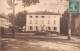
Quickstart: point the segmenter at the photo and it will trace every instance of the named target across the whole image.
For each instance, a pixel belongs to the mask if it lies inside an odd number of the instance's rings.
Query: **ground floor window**
[[[33,28],[34,27],[30,26],[30,30],[33,30]]]
[[[38,31],[38,26],[36,26],[36,31]]]
[[[57,27],[52,28],[54,29],[55,32],[57,29]]]
[[[51,30],[51,27],[48,27],[48,30]]]

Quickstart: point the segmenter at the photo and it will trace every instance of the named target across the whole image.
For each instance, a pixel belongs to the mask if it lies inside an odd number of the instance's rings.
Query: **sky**
[[[64,13],[65,9],[66,10],[68,4],[69,3],[63,0],[40,0],[40,3],[35,4],[37,5],[32,5],[28,7],[25,7],[25,9],[22,5],[22,2],[21,1],[17,2],[17,1],[15,2],[19,3],[15,8],[15,13],[17,13],[21,11],[25,10],[29,12],[42,11],[49,11],[54,12],[58,13],[56,12]],[[3,14],[8,14],[12,12],[13,11],[8,9],[11,7],[8,6],[7,1],[8,0],[0,0],[0,14],[5,13]]]

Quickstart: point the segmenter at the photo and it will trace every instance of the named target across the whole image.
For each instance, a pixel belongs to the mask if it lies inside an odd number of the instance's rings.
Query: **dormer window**
[[[30,16],[31,19],[33,16]]]
[[[38,16],[34,16],[37,18],[38,18]]]
[[[40,16],[43,18],[44,18],[44,16]]]

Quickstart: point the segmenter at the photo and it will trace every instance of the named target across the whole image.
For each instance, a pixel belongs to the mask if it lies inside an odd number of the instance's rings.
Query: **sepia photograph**
[[[0,51],[80,51],[80,0],[0,0]]]

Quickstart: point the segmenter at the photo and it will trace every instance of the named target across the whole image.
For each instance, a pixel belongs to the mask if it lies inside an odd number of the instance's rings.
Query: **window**
[[[64,0],[59,0],[62,1]]]
[[[48,24],[50,24],[50,21],[48,19]]]
[[[44,20],[42,20],[41,23],[44,24]]]
[[[38,31],[38,26],[36,26],[36,31]]]
[[[38,24],[38,21],[36,20],[35,24]]]
[[[49,28],[48,26],[48,30],[51,30],[50,26]]]
[[[29,23],[32,24],[32,20],[31,19]]]
[[[53,23],[56,24],[56,20],[55,19]]]
[[[44,18],[44,16],[40,16],[43,18]]]
[[[31,25],[30,28],[31,31],[33,29]]]
[[[56,18],[55,16],[54,18]]]
[[[37,18],[38,18],[38,16],[34,16]]]
[[[54,26],[54,30],[57,30],[56,26],[55,28]]]
[[[51,16],[47,17],[50,18],[50,17]]]
[[[29,17],[32,18],[32,16]]]

